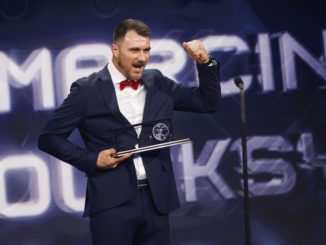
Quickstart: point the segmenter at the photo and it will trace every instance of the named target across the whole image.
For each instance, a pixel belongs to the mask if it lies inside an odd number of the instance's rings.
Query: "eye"
[[[132,48],[129,50],[133,53],[136,53],[140,51],[140,49],[136,48]]]

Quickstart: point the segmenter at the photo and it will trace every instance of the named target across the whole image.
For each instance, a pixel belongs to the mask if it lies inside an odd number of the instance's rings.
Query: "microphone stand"
[[[242,79],[240,77],[236,77],[234,81],[236,85],[240,90],[240,110],[241,132],[242,154],[242,161],[243,179],[244,197],[243,195],[244,215],[245,238],[245,245],[251,245],[251,238],[250,217],[250,212],[249,195],[248,178],[248,174],[247,151],[247,140],[246,142],[247,134],[246,129],[245,96],[244,87]]]

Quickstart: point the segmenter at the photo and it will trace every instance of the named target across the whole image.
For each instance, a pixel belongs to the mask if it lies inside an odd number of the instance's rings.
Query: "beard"
[[[131,64],[131,66],[125,66],[121,60],[119,59],[117,59],[118,70],[124,75],[127,79],[138,80],[142,77],[143,72],[147,63],[142,61],[138,61]]]

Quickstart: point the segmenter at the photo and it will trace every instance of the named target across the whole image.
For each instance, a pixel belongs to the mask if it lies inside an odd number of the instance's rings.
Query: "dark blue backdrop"
[[[116,23],[126,18],[138,18],[149,24],[152,30],[152,56],[149,66],[159,68],[168,76],[183,84],[194,85],[197,81],[193,62],[187,58],[181,46],[184,40],[201,39],[212,54],[220,61],[223,95],[219,112],[212,114],[175,113],[174,130],[179,136],[192,138],[192,143],[171,149],[182,208],[171,215],[172,244],[179,245],[244,244],[239,117],[239,106],[237,90],[232,79],[240,74],[246,85],[248,136],[248,150],[250,177],[252,236],[253,244],[326,244],[326,142],[326,71],[325,62],[326,46],[325,5],[320,1],[222,0],[178,0],[156,1],[144,0],[134,1],[122,0],[108,1],[102,0],[58,1],[0,0],[0,230],[0,243],[8,245],[23,244],[45,245],[68,244],[90,244],[88,220],[81,217],[85,187],[85,179],[83,174],[39,151],[36,145],[37,137],[43,125],[53,110],[67,94],[69,86],[74,79],[88,74],[103,67],[109,59],[112,30]],[[79,132],[74,132],[70,138],[80,145]]]

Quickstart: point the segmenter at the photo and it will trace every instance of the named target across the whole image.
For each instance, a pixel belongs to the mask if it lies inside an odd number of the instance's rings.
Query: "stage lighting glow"
[[[196,183],[195,182],[197,178],[201,177],[205,177],[209,179],[211,183],[215,186],[223,198],[230,199],[235,197],[234,191],[230,188],[223,178],[216,170],[221,161],[222,156],[225,151],[231,140],[229,138],[224,140],[217,141],[215,140],[207,141],[201,153],[196,162],[194,161],[194,157],[192,143],[189,143],[181,145],[182,160],[187,164],[182,164],[184,174],[185,194],[185,198],[187,202],[192,202],[197,201]]]
[[[58,104],[60,104],[63,100],[69,93],[71,84],[78,79],[89,75],[92,73],[102,69],[107,62],[111,61],[112,54],[110,48],[107,44],[86,44],[70,47],[62,51],[58,56],[56,63],[58,78],[57,90],[58,94]],[[86,63],[91,61],[92,65],[83,65],[83,63]]]
[[[322,64],[319,60],[314,57],[298,42],[288,33],[286,32],[280,36],[279,40],[280,50],[280,54],[282,67],[283,89],[284,91],[297,89],[298,85],[296,66],[296,62],[295,55],[299,56],[307,64],[321,77],[326,81],[326,71],[325,64]],[[326,36],[324,33],[324,44]],[[326,85],[323,86],[325,90]],[[326,49],[326,45],[324,48]]]
[[[172,39],[155,39],[151,41],[151,56],[158,56],[162,58],[159,62],[153,62],[148,64],[147,68],[152,69],[158,69],[166,76],[178,82],[178,80],[176,77],[177,74],[182,71],[186,64],[188,58],[186,53],[183,48],[179,43]]]
[[[261,71],[261,75],[258,75],[258,79],[261,85],[264,92],[268,92],[276,90],[275,89],[274,79],[273,66],[272,54],[271,45],[271,41],[269,35],[270,34],[265,33],[263,34],[259,34],[258,37],[257,44],[255,48],[256,53],[259,55],[260,67]]]
[[[32,216],[40,215],[46,211],[50,203],[50,189],[48,168],[41,158],[31,154],[24,154],[22,155],[11,156],[3,158],[0,162],[0,217],[7,218],[12,218]],[[17,170],[18,169],[23,169],[28,170],[29,176],[29,183],[27,187],[28,194],[30,199],[26,201],[17,202],[13,203],[9,202],[6,194],[8,190],[6,180],[5,182],[6,173],[13,170]]]
[[[21,88],[32,84],[33,89],[34,105],[34,110],[46,110],[54,108],[54,99],[52,67],[51,55],[48,49],[43,48],[41,49],[37,49],[32,52],[21,66],[18,66],[15,62],[2,52],[0,52],[0,89],[1,93],[0,108],[0,112],[7,112],[11,110],[9,83],[16,88]],[[9,73],[12,79],[9,79]]]
[[[247,43],[243,39],[238,36],[232,35],[224,35],[220,36],[208,36],[203,39],[203,45],[207,48],[208,52],[219,51],[223,52],[233,50],[235,51],[235,55],[246,53],[250,53],[250,49]],[[238,88],[234,85],[233,78],[228,80],[221,83],[221,88],[223,95],[230,95],[238,93]],[[244,82],[244,90],[248,89],[251,85],[253,75],[241,75],[241,77]]]
[[[57,185],[53,186],[56,188],[56,194],[55,196],[57,205],[63,210],[67,212],[82,212],[84,208],[85,197],[76,197],[75,193],[74,184],[74,178],[73,171],[77,171],[71,166],[68,164],[56,159],[55,165],[56,163],[57,165],[58,177]]]

